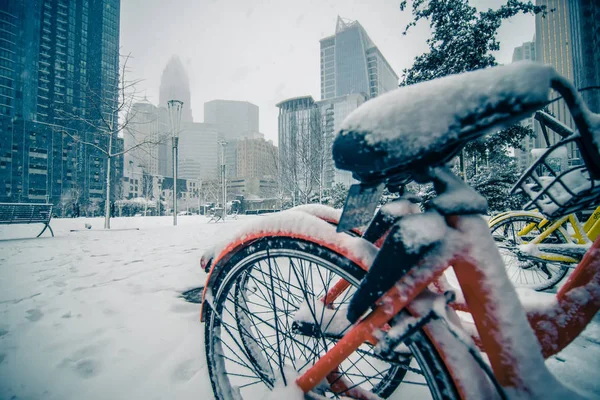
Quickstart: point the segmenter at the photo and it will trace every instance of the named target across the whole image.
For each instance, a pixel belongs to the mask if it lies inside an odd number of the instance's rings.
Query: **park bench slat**
[[[40,223],[44,224],[44,229],[39,233],[38,238],[46,229],[50,229],[52,236],[54,236],[52,229],[49,225],[52,215],[52,204],[29,203],[0,203],[0,224],[25,224]]]

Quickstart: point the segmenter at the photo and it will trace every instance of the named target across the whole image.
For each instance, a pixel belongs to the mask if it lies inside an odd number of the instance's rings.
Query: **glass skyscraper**
[[[109,136],[99,134],[98,129],[86,122],[103,117],[116,121],[118,117],[114,111],[118,93],[120,0],[28,0],[10,1],[2,0],[0,7],[0,201],[49,201],[58,204],[67,200],[86,206],[89,202],[101,203],[104,198],[104,175],[107,159],[100,151],[80,142],[84,141],[104,146]],[[122,169],[122,160],[113,159],[113,182],[118,186]],[[123,145],[114,131],[113,144],[115,150]],[[77,143],[72,137],[83,139]]]
[[[572,47],[573,57],[574,79],[576,87],[580,89],[595,86],[600,86],[600,2],[597,0],[572,0],[570,3],[571,8],[570,19],[570,23],[573,39]],[[581,93],[584,99],[589,107],[593,112],[600,113],[600,90],[596,89]]]
[[[398,77],[382,54],[369,37],[358,21],[347,21],[338,16],[335,34],[320,40],[321,97],[323,100],[351,94],[363,94],[370,98],[376,97],[380,94],[398,87]]]
[[[573,82],[578,89],[591,86],[596,86],[600,84],[600,21],[600,7],[597,0],[536,0],[536,5],[544,5],[551,11],[544,16],[536,14],[536,34],[535,38],[536,60],[551,65],[562,75]],[[564,100],[559,100],[548,107],[556,118],[571,128],[576,127]],[[592,110],[598,112],[600,104],[600,94],[597,90],[582,93]],[[570,162],[579,163],[579,150],[574,146],[570,146]],[[537,136],[535,144],[539,147],[545,147],[540,130],[536,129]],[[552,145],[561,138],[551,133],[549,138]]]

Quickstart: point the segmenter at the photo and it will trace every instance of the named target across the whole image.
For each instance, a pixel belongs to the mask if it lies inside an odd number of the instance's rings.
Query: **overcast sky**
[[[312,95],[316,101],[320,98],[319,43],[320,38],[334,34],[337,15],[360,22],[399,76],[404,68],[410,67],[413,59],[427,49],[425,42],[429,34],[426,24],[419,25],[403,37],[402,32],[411,17],[410,12],[399,12],[399,0],[192,0],[121,0],[121,53],[131,53],[131,77],[145,79],[139,86],[153,104],[157,104],[161,74],[169,58],[174,54],[180,56],[190,78],[192,111],[195,122],[203,122],[203,103],[216,99],[241,100],[257,104],[260,109],[260,131],[277,143],[277,109],[275,104],[285,99],[303,95]],[[500,63],[511,62],[513,48],[534,37],[534,18],[530,16],[518,16],[504,24],[500,32],[501,50],[496,56]],[[496,8],[503,0],[471,0],[479,9]]]

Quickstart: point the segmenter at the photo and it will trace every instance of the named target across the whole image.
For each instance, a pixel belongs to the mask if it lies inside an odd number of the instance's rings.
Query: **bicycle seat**
[[[558,76],[553,67],[533,62],[521,62],[504,66],[494,67],[445,77],[400,88],[368,101],[350,114],[343,122],[334,140],[332,148],[336,168],[351,171],[356,179],[364,182],[405,175],[410,178],[412,172],[422,170],[427,166],[439,165],[450,161],[468,141],[495,130],[499,130],[523,119],[545,105],[548,101],[552,79]]]

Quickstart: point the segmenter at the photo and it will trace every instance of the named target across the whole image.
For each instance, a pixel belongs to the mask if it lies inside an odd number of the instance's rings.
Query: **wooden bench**
[[[46,229],[49,229],[53,237],[54,235],[52,229],[49,224],[52,217],[52,204],[34,203],[0,203],[0,225],[13,224],[28,224],[39,223],[44,224],[44,228],[42,230],[36,237],[40,237]]]

